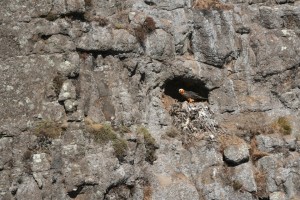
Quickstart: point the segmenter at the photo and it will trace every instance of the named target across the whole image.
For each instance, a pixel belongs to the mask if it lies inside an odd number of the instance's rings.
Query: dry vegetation
[[[57,97],[58,97],[62,86],[64,81],[65,81],[65,79],[61,74],[57,73],[57,75],[53,78],[52,82],[52,86],[55,93]]]
[[[253,162],[258,160],[259,159],[265,156],[268,156],[269,154],[265,152],[261,152],[263,151],[258,150],[255,137],[251,139],[251,143],[250,146],[251,144],[250,152],[250,156]]]
[[[256,122],[250,122],[241,127],[238,128],[241,130],[247,131],[246,132],[246,133],[251,135],[251,137],[254,137],[255,135],[266,134],[273,134],[290,135],[292,132],[292,127],[287,117],[280,117],[271,123],[259,124]]]
[[[258,150],[256,142],[256,138],[255,136],[259,135],[274,134],[278,134],[283,136],[286,135],[290,135],[292,131],[292,128],[290,123],[287,117],[280,117],[270,123],[259,124],[258,122],[254,121],[246,123],[245,124],[244,126],[238,128],[241,130],[245,131],[246,136],[250,136],[251,140],[250,141],[250,147],[251,145],[250,152],[250,156],[253,162],[265,156],[268,156],[269,154],[265,152]]]
[[[126,154],[128,147],[127,141],[123,139],[118,137],[118,136],[109,124],[104,124],[96,123],[92,120],[89,118],[85,118],[85,120],[86,130],[93,135],[95,141],[101,144],[106,144],[104,143],[112,142],[112,145],[114,149],[114,153],[115,155],[118,159],[122,159]]]
[[[153,164],[153,163],[157,158],[155,154],[155,150],[157,149],[157,145],[155,140],[151,135],[148,130],[144,127],[139,127],[137,130],[137,134],[140,135],[142,135],[144,139],[144,143],[146,150],[146,156],[145,160],[150,163]]]
[[[240,138],[235,135],[223,134],[224,135],[219,135],[218,140],[221,146],[221,150],[223,153],[224,149],[225,149],[229,146],[234,145],[239,145],[245,143],[245,141],[244,140]]]
[[[195,0],[193,4],[193,8],[204,10],[229,10],[233,8],[233,6],[231,5],[225,4],[221,2],[218,0]]]
[[[144,188],[143,193],[144,197],[143,200],[151,200],[152,198],[152,189],[150,185],[146,185]]]
[[[266,178],[265,174],[261,171],[259,171],[257,170],[254,175],[254,178],[257,185],[257,190],[256,195],[259,199],[263,199],[267,197],[268,197],[267,187]]]
[[[62,131],[61,125],[57,122],[56,122],[49,120],[45,120],[38,122],[34,128],[33,133],[39,137],[43,136],[47,138],[57,138],[61,135]]]
[[[143,25],[144,29],[148,32],[146,33],[150,33],[153,32],[156,28],[156,23],[153,18],[148,16],[147,18],[146,16],[146,18]]]
[[[174,138],[180,135],[180,131],[176,128],[174,127],[172,127],[166,131],[166,135],[171,138]]]
[[[134,27],[134,32],[136,37],[140,43],[143,43],[146,38],[147,34],[149,34],[153,32],[154,30],[155,32],[156,27],[156,23],[153,19],[153,18],[148,16],[148,18],[147,16],[143,24],[144,25],[139,26],[135,28]]]
[[[277,132],[283,135],[290,135],[292,131],[291,125],[289,121],[286,117],[280,117],[271,125],[273,130],[276,132]]]

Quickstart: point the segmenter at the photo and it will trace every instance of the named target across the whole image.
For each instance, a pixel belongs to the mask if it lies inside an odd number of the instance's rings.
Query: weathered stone
[[[270,200],[285,200],[286,199],[286,195],[282,192],[274,192],[270,194]]]
[[[160,29],[157,29],[156,31],[148,36],[145,42],[146,50],[146,54],[155,59],[161,60],[167,58],[171,58],[175,56],[175,48],[173,39],[171,36],[171,35]]]
[[[76,12],[80,13],[85,11],[85,1],[83,0],[66,0],[66,5],[68,13],[69,12]]]
[[[78,105],[76,101],[68,99],[65,101],[64,102],[65,109],[67,112],[71,112],[76,111],[77,107],[77,105]]]
[[[249,192],[255,192],[257,189],[256,183],[254,177],[254,173],[253,173],[251,164],[247,163],[243,164],[242,164],[234,168],[235,173],[234,178],[235,181],[242,185],[242,188]]]
[[[0,6],[0,199],[196,199],[243,200],[266,199],[299,199],[300,143],[296,139],[300,129],[299,100],[300,74],[299,3],[293,0],[237,0],[214,2],[183,0],[96,0],[20,0],[16,1],[2,0]],[[291,125],[292,135],[268,135],[264,126],[272,124],[279,117],[287,117]],[[36,136],[36,125],[39,120],[55,122],[56,128],[62,128],[60,137],[52,138],[42,131]],[[247,144],[229,146],[221,153],[219,135],[229,133],[236,134],[244,139]],[[187,103],[177,91],[182,88],[208,98],[202,102]],[[95,121],[88,125],[85,117]],[[141,37],[135,31],[140,27]],[[252,149],[249,155],[248,145]],[[49,126],[44,131],[55,127]]]
[[[72,82],[71,80],[68,80],[64,82],[61,89],[59,96],[58,101],[64,101],[68,99],[76,99],[76,91],[75,87]]]
[[[50,165],[45,153],[40,153],[42,154],[34,154],[33,157],[32,167],[31,167],[33,172],[39,172],[46,171],[50,169]]]
[[[16,196],[19,199],[28,199],[37,200],[42,199],[42,195],[41,191],[38,187],[36,183],[33,179],[32,177],[24,177],[22,181],[23,183],[19,186],[17,191]]]
[[[278,135],[260,135],[256,136],[257,145],[259,150],[267,152],[270,152],[276,149],[279,149],[284,147],[284,142],[282,138]]]
[[[243,144],[231,145],[224,149],[224,157],[225,161],[229,163],[229,164],[236,165],[246,162],[249,160],[249,148],[247,144],[245,143],[241,143]]]
[[[77,43],[78,48],[85,50],[89,50],[106,51],[110,50],[120,52],[126,52],[137,51],[138,47],[139,47],[136,38],[127,31],[125,30],[115,30],[111,31],[104,27],[105,28],[101,27],[92,26],[91,30],[80,38]]]

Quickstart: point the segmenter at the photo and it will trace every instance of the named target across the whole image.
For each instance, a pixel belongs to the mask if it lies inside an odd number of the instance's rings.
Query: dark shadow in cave
[[[192,91],[196,93],[205,98],[208,98],[209,91],[204,82],[198,79],[192,78],[188,77],[190,78],[179,76],[181,77],[174,77],[176,78],[166,80],[164,86],[164,94],[169,96],[181,102],[183,102],[187,99],[184,99],[179,93],[179,89],[181,89],[181,88],[187,91]]]

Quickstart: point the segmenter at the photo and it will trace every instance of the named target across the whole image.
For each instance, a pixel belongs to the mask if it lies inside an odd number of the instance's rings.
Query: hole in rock
[[[204,98],[208,98],[209,91],[204,82],[198,79],[193,78],[181,77],[175,77],[175,78],[167,80],[165,83],[164,88],[164,94],[180,102],[183,102],[187,100],[180,94],[179,93],[179,89],[183,89],[186,91],[191,91],[195,93]]]

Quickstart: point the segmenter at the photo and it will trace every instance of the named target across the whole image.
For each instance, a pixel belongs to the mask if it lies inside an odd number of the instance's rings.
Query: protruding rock
[[[47,158],[45,153],[40,153],[42,154],[34,154],[33,156],[32,171],[35,172],[40,172],[45,171],[50,169],[50,165]]]
[[[284,147],[284,142],[281,136],[277,135],[258,135],[257,137],[256,135],[257,146],[259,150],[267,152],[270,152],[276,149],[276,148],[280,148]]]
[[[225,148],[224,153],[224,158],[227,163],[234,165],[238,165],[242,163],[247,162],[249,159],[249,148],[247,144],[245,143],[240,143],[242,144],[231,145]]]
[[[282,192],[274,192],[270,194],[270,200],[285,200],[286,199],[286,195]]]
[[[253,192],[257,191],[257,188],[256,183],[254,178],[254,174],[252,170],[252,165],[249,163],[245,163],[243,164],[238,166],[234,168],[235,172],[234,180],[239,184],[241,184],[242,188],[247,191],[249,192]]]
[[[76,101],[68,99],[64,102],[65,109],[67,112],[71,112],[76,111],[77,107],[77,105],[78,105]]]
[[[58,65],[57,69],[62,75],[73,78],[77,76],[78,76],[79,72],[79,55],[76,53],[71,53],[67,56],[66,60]]]
[[[71,80],[67,80],[63,83],[60,94],[59,95],[58,101],[64,101],[68,99],[76,99],[76,91],[75,87],[72,82]]]

